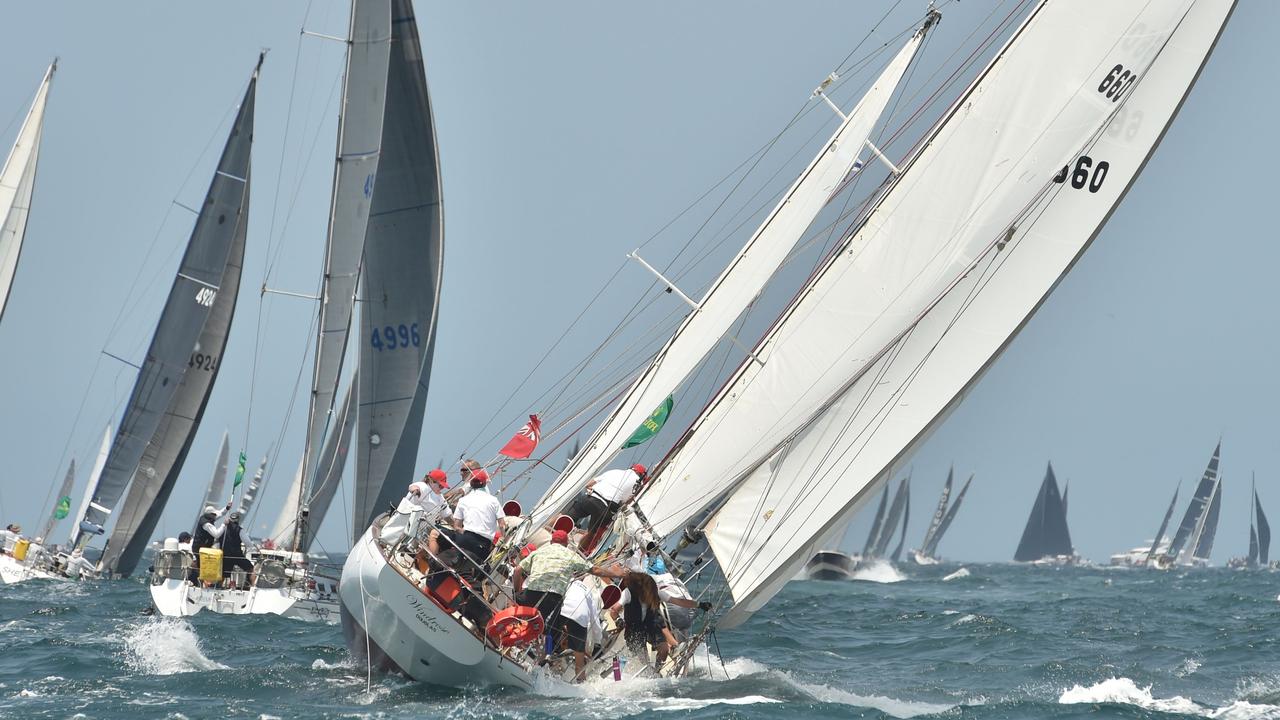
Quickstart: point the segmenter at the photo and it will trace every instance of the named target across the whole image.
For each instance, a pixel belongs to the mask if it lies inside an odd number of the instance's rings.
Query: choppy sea
[[[348,658],[339,627],[279,618],[202,615],[185,620],[144,616],[149,592],[140,580],[76,584],[37,581],[0,588],[0,718],[530,718],[899,718],[1280,718],[1280,573],[1211,569],[1171,572],[1094,568],[1043,569],[1008,565],[949,565],[927,568],[877,566],[846,582],[794,581],[746,626],[718,635],[722,661],[713,657],[690,678],[624,683],[597,679],[583,686],[547,685],[534,694],[492,689],[443,689],[375,674]]]

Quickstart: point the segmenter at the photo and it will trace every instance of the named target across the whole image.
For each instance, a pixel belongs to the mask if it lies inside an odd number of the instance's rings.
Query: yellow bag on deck
[[[222,573],[223,551],[219,548],[202,548],[199,552],[199,578],[202,582],[213,583],[219,583],[222,579]]]
[[[13,557],[19,561],[25,561],[29,549],[30,541],[24,537],[15,542],[13,553]]]

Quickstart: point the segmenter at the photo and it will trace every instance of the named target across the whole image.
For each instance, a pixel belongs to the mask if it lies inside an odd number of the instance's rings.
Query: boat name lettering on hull
[[[410,596],[407,598],[410,606],[413,610],[415,617],[419,623],[436,633],[445,633],[446,629],[433,617],[429,614],[427,609],[421,599]]]

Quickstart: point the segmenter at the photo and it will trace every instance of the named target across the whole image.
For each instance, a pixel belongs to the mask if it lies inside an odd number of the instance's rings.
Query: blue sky
[[[346,10],[341,2],[100,3],[56,1],[5,5],[0,12],[11,36],[0,47],[0,138],[7,146],[49,59],[62,57],[49,108],[34,208],[17,281],[0,332],[0,390],[6,472],[0,482],[3,521],[38,525],[49,484],[59,481],[71,454],[85,467],[134,382],[132,369],[100,354],[101,349],[136,361],[145,347],[193,218],[173,202],[191,204],[205,188],[229,119],[260,48],[270,48],[259,92],[250,243],[237,321],[213,399],[163,526],[175,534],[199,502],[224,427],[255,462],[292,416],[265,504],[277,502],[301,452],[301,400],[289,406],[313,309],[306,301],[276,297],[260,306],[256,292],[273,257],[270,287],[305,292],[315,289],[327,210],[341,45],[298,32],[345,34]],[[420,456],[422,470],[462,454],[490,457],[546,384],[542,375],[513,392],[546,348],[640,244],[777,131],[885,12],[883,3],[723,3],[629,6],[595,3],[419,3],[419,24],[441,146],[446,220],[446,277],[433,380]],[[1175,484],[1198,479],[1218,437],[1223,437],[1224,507],[1215,560],[1244,552],[1247,540],[1247,482],[1256,470],[1263,503],[1280,515],[1280,456],[1275,409],[1280,402],[1273,274],[1278,258],[1272,196],[1280,148],[1271,126],[1280,102],[1265,57],[1280,5],[1245,1],[1237,9],[1213,58],[1151,163],[1091,249],[978,387],[914,457],[914,537],[918,540],[949,464],[978,478],[941,552],[960,559],[1009,559],[1048,461],[1071,486],[1071,529],[1077,549],[1094,560],[1141,542],[1154,531]],[[949,4],[925,60],[935,67],[990,13],[1009,4]],[[587,351],[648,280],[632,265],[563,355]],[[922,9],[899,6],[865,47],[887,41]],[[672,233],[645,248],[646,257],[668,261],[683,238]],[[346,528],[334,521],[320,535],[325,546],[343,550]],[[861,546],[866,520],[852,527],[848,546]]]

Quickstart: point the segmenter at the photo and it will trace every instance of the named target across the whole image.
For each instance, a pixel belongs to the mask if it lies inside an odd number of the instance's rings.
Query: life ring
[[[535,607],[513,605],[494,614],[486,627],[486,634],[490,640],[502,647],[508,647],[527,644],[537,639],[543,633],[544,623],[542,615]]]

